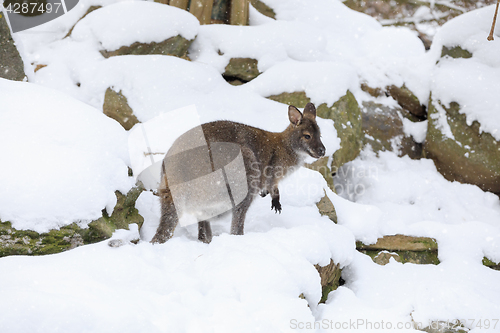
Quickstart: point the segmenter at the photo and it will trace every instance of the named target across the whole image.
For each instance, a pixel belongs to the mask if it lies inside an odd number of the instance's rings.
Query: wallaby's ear
[[[304,115],[305,117],[309,117],[313,119],[317,118],[316,117],[316,109],[313,103],[307,103],[304,110]]]
[[[293,106],[289,106],[289,108],[288,113],[290,122],[294,125],[297,126],[301,123],[303,116],[301,112],[295,107]]]

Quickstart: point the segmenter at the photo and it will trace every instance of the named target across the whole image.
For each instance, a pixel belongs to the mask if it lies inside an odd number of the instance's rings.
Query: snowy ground
[[[280,185],[283,213],[277,216],[270,209],[269,198],[258,198],[248,212],[244,236],[230,236],[228,218],[214,224],[215,239],[208,245],[196,241],[196,227],[178,228],[173,239],[162,245],[151,245],[147,241],[112,249],[104,242],[45,257],[6,257],[0,259],[0,332],[327,332],[339,329],[357,331],[412,331],[415,323],[461,320],[470,331],[500,331],[500,273],[481,265],[483,257],[500,262],[500,202],[497,196],[470,185],[448,182],[437,172],[431,160],[416,161],[386,153],[375,155],[368,150],[337,173],[338,196],[330,191],[320,174],[303,168]],[[456,25],[468,25],[476,30],[450,28],[436,38],[438,45],[427,54],[419,39],[405,28],[384,28],[372,18],[347,9],[340,1],[264,1],[278,13],[274,22],[252,11],[251,27],[201,26],[186,12],[155,3],[83,0],[67,15],[37,28],[13,35],[23,55],[30,84],[0,80],[0,154],[7,157],[0,165],[0,220],[11,221],[16,228],[44,231],[78,221],[83,226],[115,206],[114,190],[127,191],[135,181],[127,175],[127,166],[143,169],[134,129],[128,133],[100,112],[107,87],[123,91],[138,118],[155,133],[162,121],[178,117],[169,111],[195,104],[201,123],[219,118],[238,121],[278,132],[287,125],[286,107],[263,97],[283,92],[306,91],[313,103],[332,103],[351,89],[359,102],[372,98],[359,89],[361,81],[373,87],[404,83],[424,102],[435,88],[445,103],[458,98],[471,105],[466,110],[468,118],[484,120],[483,130],[496,135],[500,118],[494,114],[497,96],[484,92],[480,109],[474,108],[482,85],[446,78],[446,71],[465,68],[463,62],[450,60],[436,67],[439,48],[454,38],[475,48],[468,80],[484,70],[484,86],[497,85],[497,41],[488,44],[479,41],[488,24],[476,25],[492,15],[492,6],[469,14]],[[379,237],[398,233],[436,238],[439,246],[440,265],[403,264],[393,261],[382,267],[355,250],[355,241],[373,242]],[[156,41],[176,35],[198,36],[190,51],[192,62],[168,56],[127,56],[104,59],[98,50],[130,44],[131,40]],[[256,57],[263,74],[244,86],[232,87],[220,75],[231,57]],[[330,294],[327,303],[318,305],[322,288],[314,264],[327,265],[331,259],[342,266],[345,285]],[[142,193],[136,205],[150,227],[142,233],[147,239],[159,214],[159,202],[150,192]],[[320,215],[315,204],[326,193],[337,208],[339,225]],[[320,122],[329,155],[340,146],[330,120]],[[62,39],[90,5],[106,5],[78,23],[72,36]],[[129,240],[138,236],[139,230],[117,231],[113,238]],[[167,144],[155,142],[156,134],[150,135],[157,149],[168,149]],[[157,28],[160,21],[168,27],[160,35]],[[48,65],[34,73],[36,64]],[[378,103],[394,103],[384,98]]]

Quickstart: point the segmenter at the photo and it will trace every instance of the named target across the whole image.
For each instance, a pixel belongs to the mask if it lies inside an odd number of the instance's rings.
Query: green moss
[[[495,270],[500,270],[500,262],[498,263],[496,263],[486,257],[484,257],[482,261],[483,265],[484,265]]]
[[[356,248],[359,250],[377,250],[400,251],[424,251],[428,250],[433,251],[438,251],[438,244],[434,239],[426,237],[419,237],[409,236],[398,234],[396,235],[388,235],[378,239],[376,243],[367,245],[360,242],[356,242]]]
[[[339,287],[342,270],[341,270],[339,265],[334,263],[331,259],[329,265],[323,266],[315,265],[316,269],[317,269],[321,279],[322,293],[322,297],[320,303],[324,303],[327,299],[328,295],[331,291],[335,290]]]
[[[285,104],[290,105],[292,105],[299,108],[303,108],[307,105],[306,104],[310,102],[310,98],[308,97],[307,96],[305,92],[295,92],[291,93],[285,92],[278,95],[272,95],[266,98]]]
[[[428,264],[432,264],[436,265],[440,263],[438,256],[438,251],[390,251],[396,253],[399,257],[401,263]],[[369,256],[375,261],[375,258],[380,254],[381,250],[360,250],[358,251]]]

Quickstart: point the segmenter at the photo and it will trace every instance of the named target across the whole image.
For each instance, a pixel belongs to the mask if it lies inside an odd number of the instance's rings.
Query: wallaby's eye
[[[311,137],[309,134],[305,134],[304,137],[307,141],[308,140],[312,138]]]

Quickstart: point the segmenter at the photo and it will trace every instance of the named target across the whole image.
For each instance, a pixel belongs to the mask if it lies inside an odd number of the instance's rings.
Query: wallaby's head
[[[315,158],[319,158],[325,155],[325,148],[321,141],[321,136],[319,127],[316,122],[316,108],[312,103],[308,103],[305,108],[303,115],[295,106],[289,106],[289,112],[288,110],[289,119],[291,124],[288,129],[291,143],[294,151],[306,153]]]

